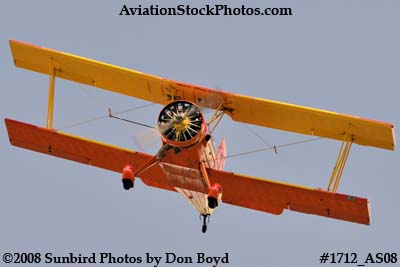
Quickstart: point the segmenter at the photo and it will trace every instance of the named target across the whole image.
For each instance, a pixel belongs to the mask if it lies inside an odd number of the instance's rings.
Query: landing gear
[[[202,229],[202,233],[206,233],[207,229],[207,225],[209,221],[210,217],[210,214],[201,214],[203,221]]]
[[[218,200],[220,200],[222,196],[222,188],[220,184],[216,183],[213,184],[213,185],[209,187],[209,190],[207,198],[208,202],[208,207],[211,209],[215,209],[217,206],[218,208]]]
[[[123,188],[126,190],[129,190],[134,187],[134,181],[130,179],[122,179],[123,184]]]
[[[125,190],[129,190],[134,187],[134,179],[135,179],[132,165],[126,164],[128,165],[125,165],[122,171],[122,179],[123,187]]]
[[[218,201],[215,197],[209,196],[208,197],[208,207],[211,209],[215,209],[218,205]]]

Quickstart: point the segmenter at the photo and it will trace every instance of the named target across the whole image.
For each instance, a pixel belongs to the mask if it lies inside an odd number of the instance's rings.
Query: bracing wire
[[[245,123],[245,127],[251,132],[264,144],[269,146],[273,146],[268,142],[262,137],[253,129],[247,125]]]
[[[89,123],[100,120],[110,117],[112,117],[110,113],[106,114],[108,115],[104,115],[95,117],[78,122],[61,127],[58,128],[58,130],[63,130],[72,128],[84,125],[88,123]],[[143,105],[112,113],[115,115],[126,113],[135,110],[141,109],[156,104],[154,103],[148,103]],[[91,96],[89,92],[84,87],[78,86],[79,89],[90,96]],[[66,72],[62,72],[69,80],[73,80],[71,76]],[[90,97],[93,101],[93,98],[98,106],[103,106],[98,103],[96,98],[92,97]],[[59,62],[56,62],[61,66],[63,65]],[[140,123],[136,123],[139,124],[140,126]]]
[[[145,127],[155,129],[155,128],[156,127],[152,126],[142,123],[138,122],[123,118],[116,116],[115,116],[111,113],[111,109],[109,109],[109,117],[112,118],[120,120],[134,124]]]
[[[214,160],[233,158],[261,152],[270,150],[274,150],[276,154],[279,147],[280,148],[292,146],[302,144],[319,140],[324,138],[318,137],[289,143],[278,145],[271,145],[260,136],[259,134],[249,127],[247,127],[257,138],[265,144],[270,146],[254,150],[228,155],[226,157],[222,157]],[[147,127],[152,127],[150,126],[120,118],[111,115],[110,109],[108,114],[88,119],[58,128],[58,130],[63,130],[72,128],[103,119],[108,118],[114,118],[123,120]],[[140,109],[156,104],[154,103],[148,103],[143,105],[112,113],[115,115],[121,114]],[[69,76],[66,72],[65,75]],[[86,90],[82,90],[86,93]]]
[[[110,113],[106,115],[99,116],[89,119],[85,120],[58,128],[58,130],[63,130],[72,128],[86,124],[92,122],[104,119],[110,117]],[[136,110],[144,108],[155,104],[153,103],[148,103],[143,105],[116,112],[113,112],[114,116],[115,115],[121,114]]]
[[[237,157],[251,154],[261,152],[271,150],[275,150],[275,152],[277,148],[280,148],[292,146],[305,143],[316,141],[324,138],[320,137],[317,137],[315,138],[314,138],[298,141],[284,144],[266,147],[254,150],[243,152],[235,154],[227,155],[226,157],[222,157],[214,160],[215,161],[221,159],[225,159]]]

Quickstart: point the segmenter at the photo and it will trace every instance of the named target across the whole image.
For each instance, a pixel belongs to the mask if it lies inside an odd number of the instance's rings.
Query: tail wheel
[[[202,233],[206,233],[207,229],[207,225],[205,223],[202,227]]]
[[[203,220],[202,229],[202,233],[206,233],[207,229],[207,225],[210,219],[210,214],[201,214],[201,216]]]

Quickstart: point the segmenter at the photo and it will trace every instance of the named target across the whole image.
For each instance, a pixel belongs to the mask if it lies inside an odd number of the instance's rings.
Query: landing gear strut
[[[209,221],[210,215],[211,214],[201,214],[203,221],[202,229],[202,233],[206,233],[207,229],[207,225]]]

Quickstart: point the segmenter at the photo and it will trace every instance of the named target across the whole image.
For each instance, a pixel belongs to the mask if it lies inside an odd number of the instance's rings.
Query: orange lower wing
[[[224,203],[227,203],[256,210],[277,214],[281,214],[284,209],[323,216],[357,223],[366,224],[370,224],[369,204],[367,199],[315,189],[297,186],[279,182],[256,178],[246,176],[223,171],[208,169],[209,177],[211,182],[221,184],[223,191],[222,199]]]
[[[291,185],[274,181],[255,178],[223,171],[208,169],[209,178],[212,183],[220,183],[223,188],[223,201],[230,204],[275,214],[280,214],[286,209],[364,224],[370,224],[369,207],[367,199]],[[11,144],[20,147],[62,158],[121,173],[124,164],[132,164],[136,169],[153,157],[150,155],[121,148],[48,129],[12,120],[6,119],[6,124]],[[155,187],[175,191],[169,184],[160,166],[156,165],[140,176],[144,184]]]
[[[134,169],[137,169],[153,157],[147,154],[125,149],[67,134],[13,120],[5,119],[10,141],[12,145],[66,159],[117,172],[121,172],[124,165],[129,164],[133,165]],[[173,187],[169,186],[167,182],[164,174],[160,167],[156,165],[141,175],[142,181],[147,185],[164,189],[175,191]]]

